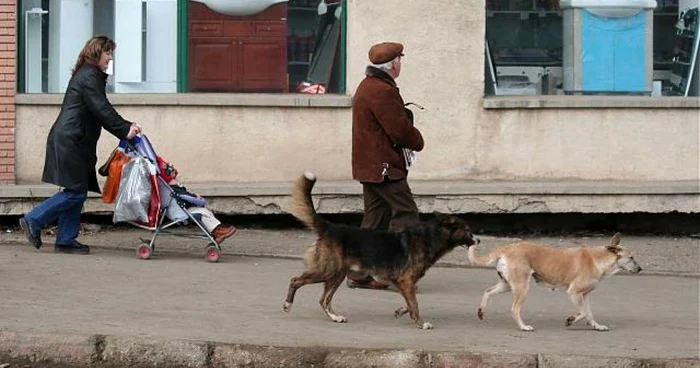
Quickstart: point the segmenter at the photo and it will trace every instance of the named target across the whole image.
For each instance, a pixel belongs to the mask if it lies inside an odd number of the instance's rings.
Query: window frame
[[[522,109],[589,109],[612,108],[655,109],[700,109],[700,97],[664,96],[657,97],[645,96],[601,95],[557,95],[501,96],[492,95],[482,97],[482,108],[489,110]]]

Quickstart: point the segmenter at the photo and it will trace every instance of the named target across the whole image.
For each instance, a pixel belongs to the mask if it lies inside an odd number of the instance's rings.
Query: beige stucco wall
[[[352,92],[363,76],[369,45],[386,40],[402,42],[406,47],[402,73],[397,81],[405,100],[422,104],[427,110],[417,112],[417,125],[424,134],[426,145],[411,173],[413,179],[468,180],[567,180],[571,179],[656,180],[698,180],[700,167],[700,109],[645,109],[623,108],[591,109],[530,109],[486,110],[482,107],[483,81],[483,44],[485,24],[483,2],[458,0],[420,1],[388,0],[376,1],[348,0],[347,76],[348,93]],[[212,106],[133,106],[118,106],[119,112],[126,118],[140,123],[153,142],[157,152],[175,164],[187,182],[235,181],[291,181],[301,171],[311,169],[327,180],[350,179],[350,108],[319,108]],[[16,130],[17,162],[16,171],[18,183],[38,182],[43,164],[45,138],[59,108],[55,105],[18,105]],[[105,157],[117,141],[112,138],[103,138],[100,148],[100,157]]]
[[[142,125],[157,153],[175,165],[181,174],[180,178],[187,183],[229,181],[243,182],[262,181],[282,181],[291,180],[304,170],[315,170],[327,178],[348,176],[350,169],[349,157],[350,109],[324,108],[312,108],[308,109],[268,107],[257,108],[247,107],[180,107],[176,106],[158,107],[129,107],[117,106],[121,115]],[[18,107],[17,120],[23,122],[16,127],[17,145],[17,179],[22,183],[39,181],[43,166],[45,139],[58,111],[58,107],[32,107]],[[99,149],[99,157],[106,158],[117,143],[116,139],[104,130]]]

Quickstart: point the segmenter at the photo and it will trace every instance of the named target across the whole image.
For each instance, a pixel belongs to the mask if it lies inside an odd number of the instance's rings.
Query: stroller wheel
[[[218,248],[214,245],[212,244],[208,246],[207,246],[206,250],[205,259],[208,262],[214,263],[219,261],[220,257],[220,252]]]
[[[153,253],[151,247],[148,245],[141,245],[137,250],[137,257],[141,259],[149,259]]]

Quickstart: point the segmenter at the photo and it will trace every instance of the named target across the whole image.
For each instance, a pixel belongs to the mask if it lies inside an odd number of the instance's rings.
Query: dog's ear
[[[621,241],[621,236],[619,232],[615,234],[614,235],[611,240],[611,244],[606,248],[610,251],[617,254],[621,248],[620,247],[619,245]]]

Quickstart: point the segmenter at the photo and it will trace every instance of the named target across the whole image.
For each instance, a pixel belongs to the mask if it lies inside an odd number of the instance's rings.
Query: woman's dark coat
[[[85,63],[73,75],[68,85],[59,115],[51,129],[47,140],[46,155],[42,181],[76,191],[90,191],[100,193],[95,167],[97,160],[97,143],[103,127],[118,138],[125,138],[129,131],[131,123],[122,118],[115,110],[107,99],[105,89],[108,75],[95,66]]]

